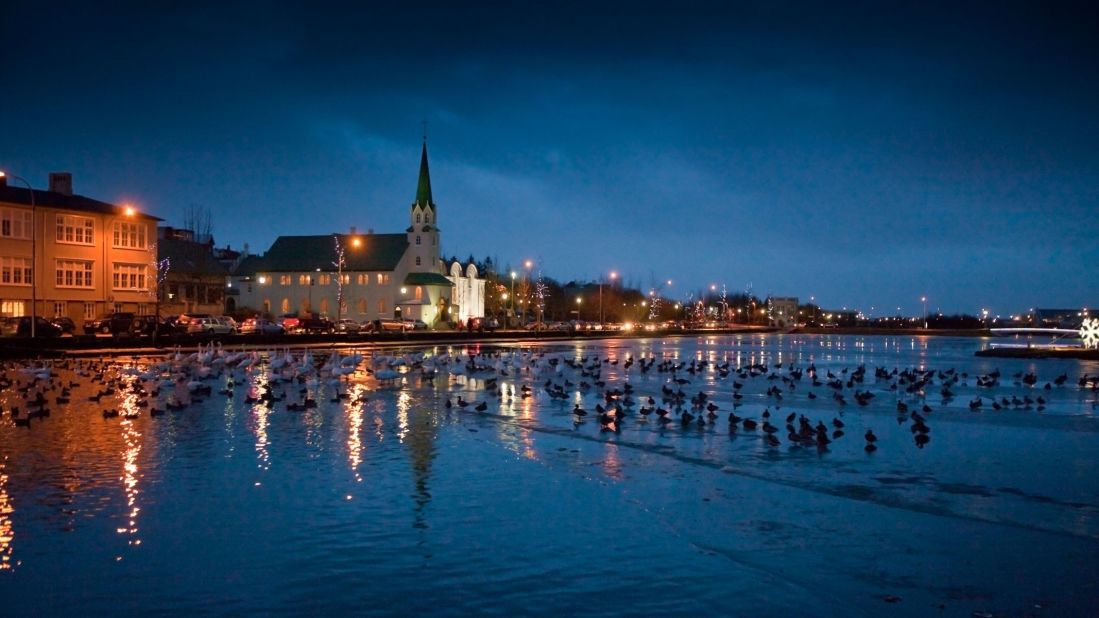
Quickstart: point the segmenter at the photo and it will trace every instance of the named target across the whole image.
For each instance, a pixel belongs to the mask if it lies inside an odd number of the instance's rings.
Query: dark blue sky
[[[815,296],[825,307],[853,306],[872,313],[918,313],[923,293],[931,310],[1007,313],[1035,306],[1099,305],[1099,10],[1085,5],[1038,3],[744,3],[483,4],[471,10],[420,2],[382,6],[222,2],[65,4],[6,3],[0,25],[3,79],[0,168],[44,186],[48,171],[71,170],[77,192],[104,200],[130,200],[177,226],[191,203],[212,209],[216,241],[263,252],[278,234],[316,234],[357,228],[388,232],[403,231],[415,189],[422,119],[427,118],[433,187],[446,254],[492,256],[512,265],[530,257],[559,279],[590,278],[615,269],[636,285],[672,278],[675,298],[712,283],[760,294]]]

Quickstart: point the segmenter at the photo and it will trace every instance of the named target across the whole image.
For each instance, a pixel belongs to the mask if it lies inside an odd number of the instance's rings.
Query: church
[[[409,226],[404,233],[376,234],[371,231],[362,235],[353,226],[348,233],[306,236],[279,236],[265,254],[245,256],[231,274],[229,285],[239,310],[248,309],[277,316],[288,314],[317,314],[332,320],[349,318],[359,322],[388,318],[423,320],[432,329],[484,316],[484,281],[473,264],[445,263],[440,257],[440,236],[437,207],[433,200],[425,139],[422,150],[416,196],[409,209]]]

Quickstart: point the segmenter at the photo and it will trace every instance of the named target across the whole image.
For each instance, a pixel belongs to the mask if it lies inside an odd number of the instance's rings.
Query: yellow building
[[[155,303],[156,226],[158,218],[124,207],[73,194],[71,173],[50,173],[48,190],[32,189],[20,178],[0,175],[0,316],[12,317],[33,314],[47,318],[67,316],[79,325],[86,319],[114,311],[127,311],[139,314],[151,313]]]

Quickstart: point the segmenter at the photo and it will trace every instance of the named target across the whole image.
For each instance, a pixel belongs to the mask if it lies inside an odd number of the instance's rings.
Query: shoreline
[[[491,343],[544,342],[662,337],[689,337],[758,334],[898,336],[940,336],[989,337],[988,330],[946,330],[859,328],[801,328],[783,332],[776,328],[744,325],[720,329],[704,329],[624,332],[618,331],[549,331],[499,330],[492,332],[442,331],[413,331],[404,333],[308,335],[232,335],[215,338],[180,336],[160,340],[155,347],[147,338],[84,336],[32,340],[24,338],[9,338],[0,340],[0,358],[13,359],[25,358],[104,357],[163,354],[177,349],[190,351],[217,341],[225,348],[241,349],[300,348],[327,348],[360,346],[379,347],[394,347],[459,343]]]

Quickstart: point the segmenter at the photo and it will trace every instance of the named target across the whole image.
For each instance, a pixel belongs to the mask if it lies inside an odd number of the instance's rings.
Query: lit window
[[[125,248],[144,249],[146,245],[147,226],[141,223],[125,221],[115,221],[113,227],[113,246],[116,248]]]
[[[66,315],[66,303],[62,302],[56,302],[53,304],[54,312],[54,317],[62,317]]]
[[[364,298],[359,298],[356,304],[356,309],[359,314],[365,315],[367,312],[368,301]]]
[[[286,314],[284,313],[289,313],[290,309],[290,302],[288,298],[284,298],[281,303],[281,308],[280,312]]]
[[[32,267],[30,258],[12,257],[4,257],[0,259],[0,284],[28,286],[32,284]]]
[[[93,262],[80,260],[57,260],[55,270],[56,274],[55,287],[74,288],[93,288],[93,283],[92,273],[93,269]]]
[[[9,317],[21,317],[26,315],[26,305],[25,301],[13,300],[7,300],[0,302],[0,314]]]
[[[83,314],[85,319],[94,319],[97,315],[96,308],[96,304],[93,302],[85,302],[83,305]]]
[[[88,245],[94,245],[94,222],[93,218],[69,215],[56,215],[56,241],[62,243]]]
[[[24,239],[30,239],[32,228],[32,211],[17,209],[5,208],[0,210],[0,236],[9,238]]]
[[[136,290],[140,291],[146,289],[146,265],[115,263],[113,267],[112,288],[118,290]]]
[[[290,275],[280,275],[279,280],[279,284],[282,286],[287,286],[291,285],[292,280]]]

